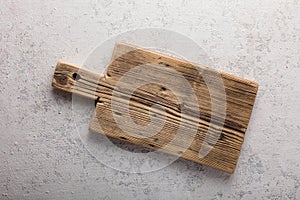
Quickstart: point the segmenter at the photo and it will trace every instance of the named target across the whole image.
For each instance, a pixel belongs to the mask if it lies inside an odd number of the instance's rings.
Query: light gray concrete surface
[[[0,93],[0,199],[168,199],[300,199],[300,78],[300,4],[299,0],[277,1],[258,0],[232,1],[190,1],[186,0],[174,1],[154,0],[132,1],[93,0],[87,1],[58,1],[1,0],[0,9]],[[55,63],[61,59],[80,65],[84,62],[90,51],[103,41],[121,32],[142,27],[154,27],[163,28],[179,32],[192,38],[203,48],[214,64],[213,68],[258,82],[260,86],[255,106],[236,171],[232,176],[185,160],[178,160],[166,168],[154,172],[142,174],[130,174],[112,169],[100,163],[86,150],[81,141],[70,136],[74,131],[75,124],[71,113],[72,107],[71,95],[53,90],[50,85]]]

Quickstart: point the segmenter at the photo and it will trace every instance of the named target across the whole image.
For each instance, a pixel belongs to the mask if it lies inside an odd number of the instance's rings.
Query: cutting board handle
[[[92,99],[96,100],[98,97],[97,93],[97,89],[101,79],[105,79],[105,75],[103,75],[97,74],[70,64],[65,62],[59,61],[56,67],[52,81],[52,86],[57,89],[76,94]]]

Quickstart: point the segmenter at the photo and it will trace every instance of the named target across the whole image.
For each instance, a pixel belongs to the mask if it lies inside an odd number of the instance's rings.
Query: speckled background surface
[[[281,1],[251,0],[243,1],[189,1],[185,0],[175,1],[152,0],[134,1],[114,1],[110,0],[100,1],[45,1],[11,0],[1,1],[0,12],[0,93],[0,199],[172,199],[300,199],[300,78],[300,4],[299,0]],[[72,108],[71,95],[53,90],[50,85],[55,64],[59,59],[68,60],[75,64],[81,65],[91,50],[106,39],[118,33],[141,27],[158,27],[176,31],[191,37],[205,50],[214,64],[213,68],[258,82],[260,86],[257,99],[236,172],[230,176],[219,171],[183,160],[178,160],[171,165],[159,171],[143,174],[130,174],[114,170],[99,163],[84,147],[80,141],[69,136],[74,130],[73,116],[69,113]]]

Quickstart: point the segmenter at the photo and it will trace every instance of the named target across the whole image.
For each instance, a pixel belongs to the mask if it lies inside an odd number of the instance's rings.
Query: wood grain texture
[[[117,43],[110,64],[105,75],[99,75],[63,62],[58,63],[52,83],[53,87],[97,100],[96,108],[90,126],[90,130],[149,148],[159,150],[191,160],[232,174],[236,166],[254,103],[258,87],[256,83],[210,69],[200,65],[122,43]],[[149,137],[146,132],[135,129],[129,121],[123,119],[122,124],[123,128],[116,122],[116,118],[124,119],[123,107],[129,102],[130,118],[138,125],[147,127],[154,120],[161,129],[156,134]],[[219,87],[208,87],[204,77],[214,80],[221,77],[225,91],[225,99]],[[189,97],[193,95],[183,87],[185,86],[174,70],[183,76],[189,84],[197,98],[196,101],[180,101]],[[219,102],[226,102],[226,115],[216,112],[212,112],[212,100]],[[156,84],[157,77],[177,86],[179,91],[175,92],[161,84]],[[138,87],[134,92],[130,91],[131,86],[144,80],[152,80],[155,82]],[[199,157],[200,147],[206,147],[212,150],[203,158]],[[175,135],[182,126],[185,134],[179,137]],[[214,134],[221,130],[221,133],[215,142]],[[160,105],[164,110],[151,107],[156,104]],[[139,70],[133,70],[138,66],[147,66]],[[199,107],[200,117],[196,113],[195,107]],[[132,130],[129,135],[123,130]],[[112,100],[116,103],[112,110]],[[196,134],[191,134],[196,126]],[[129,78],[123,82],[124,75]]]

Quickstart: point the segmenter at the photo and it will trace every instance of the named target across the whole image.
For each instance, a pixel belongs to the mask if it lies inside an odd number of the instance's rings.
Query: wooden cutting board
[[[54,88],[81,95],[96,100],[96,108],[90,124],[90,130],[152,149],[158,150],[227,172],[232,174],[236,166],[253,107],[258,87],[257,83],[246,80],[193,63],[159,53],[122,43],[116,43],[111,62],[105,74],[100,75],[60,61],[56,67],[52,83]],[[222,109],[213,110],[213,101],[215,108],[225,103],[225,113],[217,112]],[[214,84],[214,80],[221,81],[223,85],[223,89],[218,84]],[[199,153],[204,149],[208,153],[204,156]],[[154,129],[156,134],[149,135]]]

